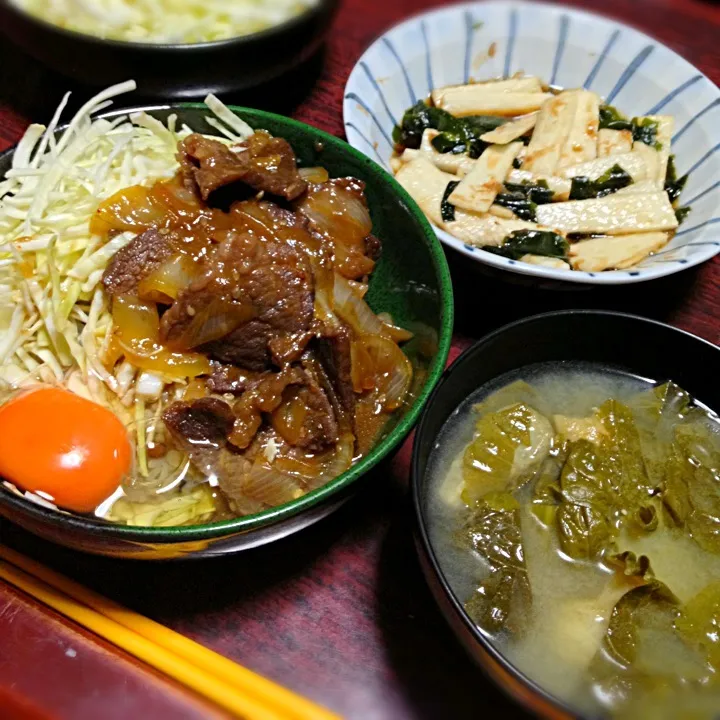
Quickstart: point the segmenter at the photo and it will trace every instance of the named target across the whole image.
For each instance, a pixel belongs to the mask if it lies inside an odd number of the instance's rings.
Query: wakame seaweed
[[[504,123],[506,119],[493,116],[472,116],[457,118],[442,109],[427,105],[424,101],[420,101],[405,112],[400,125],[394,128],[393,137],[394,142],[403,147],[415,149],[420,148],[423,132],[427,129],[436,129],[441,133],[432,140],[433,147],[441,153],[467,153],[474,158],[478,157],[488,145],[480,139],[480,136]]]
[[[450,196],[459,183],[459,181],[450,181],[447,185],[441,201],[441,217],[444,222],[451,222],[455,220],[455,206],[448,201],[449,196]]]
[[[668,162],[665,180],[664,184],[664,188],[668,194],[671,204],[678,200],[687,182],[689,175],[686,174],[678,179],[675,164],[675,155],[670,155]]]
[[[682,224],[692,210],[691,206],[684,206],[675,209],[675,215],[677,220],[679,224]]]
[[[553,199],[553,192],[548,186],[547,182],[541,179],[534,184],[529,182],[517,183],[504,182],[504,186],[509,193],[520,193],[530,201],[537,205],[550,203]]]
[[[501,246],[482,246],[483,250],[511,259],[517,260],[527,254],[566,259],[569,246],[567,240],[561,236],[551,231],[525,229],[515,231],[507,237]]]
[[[664,187],[668,195],[670,202],[675,206],[688,180],[689,175],[688,173],[678,179],[674,160],[676,156],[670,155],[668,162]],[[679,224],[683,222],[691,210],[691,206],[675,207],[675,214]]]
[[[633,127],[632,123],[613,106],[609,105],[601,105],[599,109],[599,129],[628,130],[632,131]]]
[[[548,187],[546,181],[540,180],[537,184],[523,183],[505,183],[506,192],[500,193],[495,198],[495,204],[505,207],[513,211],[516,216],[527,221],[536,221],[536,213],[537,205],[550,203],[553,198],[553,192]]]
[[[658,150],[663,146],[657,141],[658,123],[651,118],[636,117],[631,120],[626,119],[615,107],[609,105],[601,105],[599,112],[599,129],[628,130],[632,132],[633,140],[641,142]]]
[[[631,176],[619,165],[615,164],[596,180],[592,180],[584,176],[577,176],[572,179],[570,194],[570,200],[583,200],[603,197],[630,185],[633,181]]]
[[[518,218],[531,222],[536,222],[536,214],[537,204],[531,201],[524,195],[520,193],[500,193],[495,197],[494,204],[510,209]]]

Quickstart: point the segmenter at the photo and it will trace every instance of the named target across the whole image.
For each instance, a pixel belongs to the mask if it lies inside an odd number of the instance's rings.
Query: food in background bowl
[[[211,137],[194,132],[171,114],[166,125],[144,112],[92,120],[91,113],[113,96],[133,88],[131,83],[113,87],[86,103],[62,133],[55,134],[59,111],[48,128],[32,125],[14,153],[12,167],[0,189],[2,243],[0,319],[4,405],[0,406],[1,472],[7,486],[35,501],[125,524],[163,527],[239,517],[292,501],[342,474],[371,449],[386,420],[408,400],[414,368],[398,345],[413,337],[388,315],[377,316],[363,299],[381,248],[372,228],[362,182],[353,178],[330,178],[323,167],[299,169],[289,142],[249,126],[214,97],[208,97],[206,122],[222,135]],[[49,432],[36,431],[44,421]]]
[[[595,364],[543,362],[501,375],[472,394],[447,420],[428,462],[427,512],[429,536],[447,581],[485,638],[526,678],[586,718],[607,713],[615,717],[642,718],[677,717],[716,718],[720,699],[720,636],[720,422],[673,382],[657,384]]]
[[[599,94],[588,90],[556,90],[529,76],[516,77],[434,89],[430,97],[407,110],[395,131],[396,153],[391,162],[397,179],[415,199],[432,222],[466,244],[517,261],[563,270],[599,271],[631,268],[667,244],[690,209],[677,204],[688,177],[677,178],[671,147],[674,121],[668,114],[627,119],[614,107],[602,104]]]
[[[69,0],[59,2],[48,0],[10,0],[17,7],[40,19],[66,29],[113,40],[166,44],[204,43],[248,35],[282,24],[317,4],[317,0],[196,0],[98,0],[86,3]]]

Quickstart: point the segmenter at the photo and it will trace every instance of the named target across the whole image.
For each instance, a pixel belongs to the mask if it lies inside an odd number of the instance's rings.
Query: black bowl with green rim
[[[651,382],[674,381],[713,412],[720,413],[720,389],[716,377],[720,361],[720,348],[700,338],[660,322],[622,313],[591,310],[567,310],[533,316],[502,327],[479,340],[453,362],[431,394],[415,434],[411,467],[411,485],[416,525],[416,546],[424,574],[441,611],[457,637],[470,655],[489,676],[512,697],[538,716],[555,720],[569,720],[583,716],[557,697],[552,695],[513,665],[469,617],[463,606],[465,600],[456,593],[446,573],[448,558],[434,545],[429,528],[432,509],[429,471],[440,434],[451,415],[478,389],[508,374],[515,380],[522,378],[516,372],[539,363],[579,363],[595,365]]]
[[[257,514],[220,522],[172,528],[145,528],[122,526],[93,518],[62,513],[31,502],[0,485],[0,515],[38,535],[76,549],[99,554],[150,559],[222,554],[257,546],[296,532],[333,511],[350,496],[363,476],[396,449],[412,429],[432,388],[441,376],[447,360],[452,335],[453,303],[451,280],[442,247],[420,209],[392,177],[370,159],[341,140],[315,128],[287,118],[254,109],[232,107],[233,111],[254,128],[262,128],[291,142],[301,166],[324,165],[332,177],[352,176],[364,181],[374,232],[382,242],[382,255],[370,279],[367,301],[375,312],[390,312],[398,324],[415,332],[414,338],[403,346],[414,367],[415,377],[408,402],[390,418],[372,450],[344,474],[322,487],[294,501]],[[204,118],[209,114],[205,106],[193,103],[118,110],[100,115],[109,119],[142,109],[163,121],[173,112],[182,123],[201,133],[217,134]],[[12,149],[0,157],[0,178],[10,169]]]
[[[9,40],[51,69],[86,85],[102,87],[132,79],[136,80],[144,97],[196,98],[208,93],[239,91],[263,84],[298,66],[317,51],[325,37],[339,4],[339,0],[321,0],[292,19],[259,32],[211,42],[167,44],[112,40],[66,29],[29,14],[18,7],[10,0],[0,0],[0,28]]]

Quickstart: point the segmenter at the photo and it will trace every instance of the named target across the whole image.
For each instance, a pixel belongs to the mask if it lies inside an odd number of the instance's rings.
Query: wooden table
[[[470,663],[446,627],[425,586],[414,553],[407,488],[409,441],[395,458],[375,471],[356,498],[333,516],[307,530],[274,545],[227,558],[183,563],[137,563],[96,558],[53,547],[7,525],[1,528],[2,539],[121,602],[164,623],[255,670],[356,720],[400,720],[411,718],[523,717],[523,712],[497,691]],[[456,290],[457,320],[452,359],[473,340],[507,321],[545,310],[582,307],[622,310],[664,320],[715,342],[720,342],[720,258],[667,279],[618,289],[540,291],[487,279],[454,255],[450,260]],[[342,136],[342,89],[353,63],[374,37],[399,20],[434,3],[423,0],[344,0],[324,55],[284,85],[230,99],[236,102],[283,112]],[[703,70],[715,83],[720,81],[720,5],[693,0],[574,0],[573,4],[615,16],[654,35]],[[0,146],[15,143],[29,119],[46,121],[67,84],[7,46],[0,48]],[[52,705],[62,719],[104,718],[117,687],[106,677],[101,691],[79,703],[70,691]],[[155,688],[127,680],[126,691],[155,696],[143,716],[147,720],[170,716],[172,705],[158,706]],[[45,698],[48,674],[43,674],[33,686],[32,697]],[[62,682],[82,693],[82,678],[65,672]],[[12,681],[3,662],[0,634],[0,690]],[[87,93],[79,88],[75,103]]]

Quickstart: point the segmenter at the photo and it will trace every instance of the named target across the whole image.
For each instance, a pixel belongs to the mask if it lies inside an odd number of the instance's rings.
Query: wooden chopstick
[[[338,716],[331,712],[175,632],[116,603],[5,546],[0,545],[0,577],[133,655],[198,692],[232,713],[247,720],[338,720]]]

